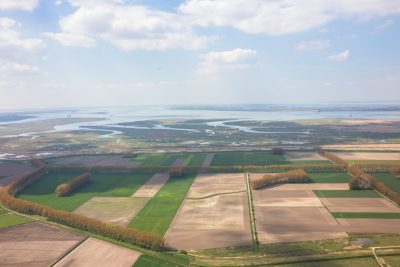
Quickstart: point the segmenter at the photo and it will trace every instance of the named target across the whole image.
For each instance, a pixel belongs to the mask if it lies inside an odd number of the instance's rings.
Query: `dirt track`
[[[0,266],[48,266],[66,253],[72,248],[82,241],[85,237],[54,226],[36,222],[25,224],[0,230]]]
[[[141,253],[127,248],[122,247],[100,240],[93,238],[89,238],[75,249],[69,254],[55,265],[55,267],[80,266],[84,266],[91,267],[89,266],[104,267],[114,266],[123,267],[131,267],[137,260],[140,257]]]

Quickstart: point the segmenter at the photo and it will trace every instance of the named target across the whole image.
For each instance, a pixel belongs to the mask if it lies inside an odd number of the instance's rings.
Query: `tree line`
[[[304,170],[300,169],[301,170],[292,170],[287,172],[281,173],[265,174],[261,179],[253,180],[251,182],[252,189],[257,190],[268,186],[272,186],[277,184],[288,183],[306,183],[310,182],[310,180],[309,176]]]
[[[27,214],[43,216],[54,222],[66,225],[72,227],[102,235],[106,237],[140,246],[147,249],[160,250],[164,249],[164,244],[161,236],[157,234],[153,233],[139,231],[135,229],[123,227],[121,226],[107,223],[91,218],[82,215],[76,214],[70,212],[57,210],[46,206],[34,203],[14,197],[25,185],[30,183],[32,179],[35,180],[41,177],[41,175],[46,171],[46,164],[38,164],[36,169],[24,174],[16,181],[8,186],[1,189],[0,192],[0,202],[5,206],[12,210]]]
[[[66,183],[63,183],[57,186],[55,190],[55,194],[60,197],[69,195],[70,194],[78,189],[84,185],[90,182],[90,178],[91,174],[88,172],[86,172],[74,178],[70,181]]]

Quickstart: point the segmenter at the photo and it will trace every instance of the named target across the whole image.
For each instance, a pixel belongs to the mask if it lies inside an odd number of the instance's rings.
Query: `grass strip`
[[[332,216],[336,218],[361,218],[380,219],[400,219],[400,213],[364,213],[346,212],[331,212]]]

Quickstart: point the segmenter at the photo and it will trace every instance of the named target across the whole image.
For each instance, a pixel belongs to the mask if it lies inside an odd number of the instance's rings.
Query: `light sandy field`
[[[337,156],[345,160],[400,160],[400,153],[383,153],[363,152],[339,152],[334,154],[338,155]]]
[[[366,119],[360,120],[354,119],[352,120],[342,120],[342,122],[351,125],[358,125],[375,124],[387,124],[395,122],[396,121],[391,120],[377,119]]]
[[[233,173],[229,174],[201,174],[197,176],[188,193],[188,198],[200,198],[222,193],[236,192],[245,191],[246,189],[245,177],[243,173]]]
[[[324,188],[329,189],[337,187],[337,185],[321,184],[286,184],[275,187],[258,190],[253,190],[253,204],[255,208],[256,227],[260,242],[265,244],[272,243],[327,239],[345,237],[348,235],[341,229],[339,225],[329,212],[323,205],[320,200],[313,192],[314,188]],[[285,188],[280,191],[279,188]]]
[[[256,224],[258,235],[260,242],[266,244],[271,243],[288,242],[329,239],[335,238],[346,237],[347,235],[336,221],[325,208],[321,207],[271,207],[255,206]]]
[[[89,238],[75,249],[55,265],[56,267],[79,266],[86,266],[107,267],[111,266],[126,267],[131,267],[137,260],[140,257],[141,253],[130,249],[121,247],[104,241],[93,238]]]
[[[128,198],[124,197],[94,197],[88,201],[73,212],[79,214],[81,214],[93,218],[106,222],[124,226],[128,225],[129,223],[146,204],[150,198],[140,198],[132,197]]]
[[[158,173],[154,175],[143,185],[131,196],[136,197],[150,197],[150,198],[156,195],[157,193],[168,180],[169,178],[169,174],[167,173]]]
[[[338,218],[337,220],[341,225],[343,230],[350,233],[400,233],[400,219],[367,219],[353,218]]]
[[[0,180],[0,187],[6,186],[12,182],[16,179],[20,177],[20,175],[26,172],[30,171],[34,169],[34,167],[28,164],[8,163],[9,162],[6,163],[0,162],[0,177],[2,177]]]
[[[188,197],[195,197],[201,199],[196,199],[186,198],[173,221],[165,236],[165,240],[168,246],[180,249],[209,248],[238,246],[249,245],[252,243],[249,221],[249,217],[247,198],[247,192],[233,193],[229,193],[225,188],[227,185],[230,190],[245,190],[245,178],[243,174],[210,174],[208,175],[198,175],[189,192]],[[210,191],[206,190],[210,187]]]
[[[315,152],[285,152],[284,155],[285,159],[289,161],[295,161],[293,162],[300,161],[327,161],[327,159]]]
[[[205,158],[202,164],[200,172],[202,172],[206,171],[206,169],[210,166],[212,162],[214,157],[214,153],[208,153]]]
[[[76,156],[56,158],[54,163],[58,165],[73,165],[89,167],[109,167],[107,166],[116,167],[128,167],[132,168],[140,166],[143,163],[130,161],[130,158],[125,158],[121,155],[97,155],[93,156]]]
[[[293,190],[289,191],[273,190],[263,191],[265,190],[253,190],[253,198],[254,204],[260,207],[267,207],[271,206],[280,207],[323,207],[323,205],[318,197],[310,190]]]
[[[380,213],[400,213],[400,209],[391,202],[386,199],[382,198],[321,198],[321,200],[328,209],[332,212],[356,212],[375,213],[373,212]]]
[[[185,158],[177,158],[179,159],[175,159],[173,163],[172,161],[171,167],[179,167],[183,165],[185,160]]]
[[[48,266],[66,254],[70,250],[84,240],[83,236],[79,235],[57,227],[37,222],[33,222],[31,223],[25,224],[0,230],[0,266],[28,266],[32,267],[41,266]]]
[[[349,188],[348,184],[346,183],[312,183],[308,184],[285,184],[274,186],[267,189],[272,190],[287,191],[294,190],[344,190],[348,190]]]
[[[383,150],[400,150],[400,144],[358,144],[350,145],[337,144],[333,145],[326,145],[321,147],[321,148],[325,149],[329,149],[348,150],[374,150],[378,151]]]

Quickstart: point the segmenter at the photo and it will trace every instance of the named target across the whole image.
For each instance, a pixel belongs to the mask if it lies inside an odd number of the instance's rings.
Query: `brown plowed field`
[[[80,214],[106,222],[120,225],[125,226],[129,224],[131,220],[135,217],[146,204],[150,198],[116,197],[94,197],[74,211],[74,213]]]
[[[328,209],[332,212],[349,212],[372,213],[400,213],[400,208],[396,206],[392,203],[386,199],[382,198],[321,198],[321,200]]]
[[[399,160],[400,162],[400,153],[386,153],[360,152],[337,152],[336,155],[341,158],[345,160]]]
[[[25,224],[0,230],[0,266],[48,266],[55,261],[67,253],[71,249],[82,241],[83,241],[85,237],[54,226],[36,222]]]
[[[251,245],[252,241],[249,220],[249,215],[247,197],[247,192],[233,193],[246,189],[245,178],[243,174],[208,174],[206,175],[198,175],[189,191],[188,196],[184,201],[173,221],[165,236],[165,240],[168,245],[180,249],[209,248]]]
[[[356,219],[350,218],[338,218],[337,220],[341,225],[343,230],[350,233],[400,233],[400,219],[366,219],[354,218]]]
[[[169,174],[167,173],[158,173],[154,175],[143,185],[131,196],[136,197],[150,197],[150,198],[156,195],[157,193],[168,180],[169,178]]]
[[[54,266],[56,267],[79,266],[85,266],[90,267],[94,266],[99,267],[107,267],[111,266],[126,267],[131,267],[137,260],[142,253],[107,242],[93,238],[89,238],[80,245]]]

